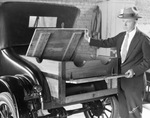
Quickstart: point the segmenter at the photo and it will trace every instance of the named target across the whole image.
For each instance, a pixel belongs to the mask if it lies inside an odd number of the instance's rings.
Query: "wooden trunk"
[[[112,85],[113,81],[117,84],[117,63],[117,58],[113,58],[108,64],[104,65],[101,60],[92,60],[88,61],[81,67],[77,67],[74,63],[73,61],[57,61],[45,59],[40,63],[37,62],[35,57],[21,56],[25,59],[31,62],[39,68],[44,75],[49,86],[50,91],[52,96],[52,100],[51,104],[45,104],[44,107],[46,109],[51,107],[52,108],[59,107],[57,106],[67,105],[75,103],[80,103],[87,100],[98,99],[100,98],[98,97],[103,97],[108,95],[112,95],[117,93],[117,85],[115,86]],[[94,85],[96,83],[100,86],[98,87],[104,86],[99,84],[99,82],[103,82],[102,81],[107,83],[107,88],[103,89],[95,90]]]
[[[95,56],[95,49],[89,46],[88,42],[84,39],[84,35],[86,31],[85,29],[77,29],[47,28],[40,28],[35,31],[33,36],[29,47],[26,56],[21,56],[31,62],[39,68],[43,73],[49,86],[50,91],[54,102],[50,104],[45,104],[44,106],[45,108],[54,107],[75,103],[80,103],[87,100],[98,99],[103,96],[112,95],[117,93],[117,86],[112,86],[112,82],[114,79],[117,84],[118,67],[119,69],[118,59],[109,57],[102,56],[98,57]],[[103,88],[95,89],[96,84]],[[105,90],[103,87],[103,84],[107,84],[105,86]]]

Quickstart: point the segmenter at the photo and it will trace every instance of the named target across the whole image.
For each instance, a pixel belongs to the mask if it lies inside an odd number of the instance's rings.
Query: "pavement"
[[[142,118],[150,118],[150,100],[150,96],[148,93],[147,95],[149,95],[149,96],[145,97],[148,98],[144,100],[147,101],[145,100],[149,100],[149,101],[148,101],[144,103],[143,102],[143,107]],[[79,113],[79,114],[72,115],[66,118],[85,118],[84,114],[83,113]],[[83,106],[80,104],[75,104],[77,105],[73,105],[65,107],[65,109],[71,109],[80,108]],[[147,92],[150,92],[150,83],[149,81],[149,85],[146,89]]]
[[[143,109],[142,118],[150,118],[150,103],[147,103],[143,104]],[[85,118],[84,114],[83,113],[79,113],[79,114],[72,115],[66,118]],[[75,105],[73,105],[65,107],[67,109],[72,109],[79,108],[82,106],[79,104]]]
[[[143,109],[142,118],[150,118],[150,103],[148,104],[149,103],[143,105]]]
[[[150,103],[144,103],[143,105],[143,109],[142,118],[150,118]],[[68,110],[80,108],[83,106],[80,104],[75,104],[77,105],[66,106],[65,109]],[[85,118],[84,114],[82,113],[77,113],[79,114],[75,114],[67,117],[68,118]],[[48,112],[46,111],[44,114],[45,114]],[[101,116],[100,118],[102,118]],[[94,118],[95,118],[95,117],[94,116]],[[97,117],[96,116],[96,118],[97,118]],[[104,116],[104,118],[105,118],[105,117]]]

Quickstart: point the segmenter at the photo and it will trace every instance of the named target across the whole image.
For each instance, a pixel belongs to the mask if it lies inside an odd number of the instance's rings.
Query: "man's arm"
[[[117,39],[118,41],[121,36],[119,33],[118,35],[117,35],[114,37],[106,39],[102,40],[104,39],[99,39],[99,40],[91,38],[90,41],[89,45],[92,46],[94,46],[100,48],[100,47],[107,48],[116,47],[117,45]]]

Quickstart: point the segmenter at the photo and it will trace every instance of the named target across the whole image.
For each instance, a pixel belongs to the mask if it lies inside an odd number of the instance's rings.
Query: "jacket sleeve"
[[[143,41],[142,46],[143,57],[143,61],[139,64],[133,67],[133,71],[134,71],[136,76],[137,76],[143,73],[149,69],[150,67],[150,39],[147,37],[146,36],[147,39]]]
[[[100,47],[107,48],[116,47],[117,43],[118,38],[119,40],[120,34],[119,34],[116,36],[111,38],[105,39],[99,39],[101,40],[93,39],[91,38],[89,45],[92,46],[94,46],[100,48]]]

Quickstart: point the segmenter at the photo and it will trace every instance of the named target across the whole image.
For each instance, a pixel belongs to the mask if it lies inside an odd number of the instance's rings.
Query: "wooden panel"
[[[118,62],[117,58],[112,58],[110,62],[104,62],[101,60],[95,60],[87,61],[82,67],[78,67],[73,63],[75,62],[69,61],[62,62],[60,61],[56,61],[44,59],[43,60],[41,63],[38,63],[35,58],[36,57],[32,57],[22,56],[24,58],[35,64],[44,74],[48,74],[45,76],[54,77],[52,78],[57,78],[62,77],[64,81],[65,80],[71,80],[80,79],[84,79],[92,77],[112,76],[110,75],[114,74],[118,74]]]
[[[115,89],[109,89],[103,90],[92,92],[82,94],[74,95],[66,97],[66,99],[65,103],[70,103],[79,102],[80,100],[80,103],[83,101],[91,99],[93,99],[106,96],[110,95],[117,94],[117,88],[113,88]]]
[[[69,80],[70,79],[77,79],[84,78],[93,77],[106,76],[110,76],[112,74],[118,74],[118,62],[117,58],[113,58],[112,60],[111,58],[111,61],[107,63],[103,63],[102,60],[94,60],[88,61],[81,67],[79,67],[75,66],[73,62],[67,62],[66,64],[66,68],[65,73],[63,79]]]
[[[37,28],[35,31],[31,41],[27,52],[26,55],[29,56],[39,57],[39,58],[55,60],[62,61],[69,61],[73,55],[76,48],[81,40],[83,40],[83,36],[85,31],[85,29],[81,29],[65,28]],[[47,47],[44,47],[45,46]],[[41,53],[38,53],[39,52]]]
[[[59,80],[53,79],[55,78],[46,77],[47,82],[50,89],[51,95],[53,97],[59,99],[60,95],[59,97],[60,94],[59,93]]]
[[[57,61],[50,60],[44,59],[42,59],[44,60],[40,63],[37,62],[35,57],[21,56],[23,58],[31,62],[37,66],[41,71],[47,74],[49,74],[50,77],[50,75],[59,76],[60,75],[60,71],[61,67],[59,66],[61,66],[61,62]]]

